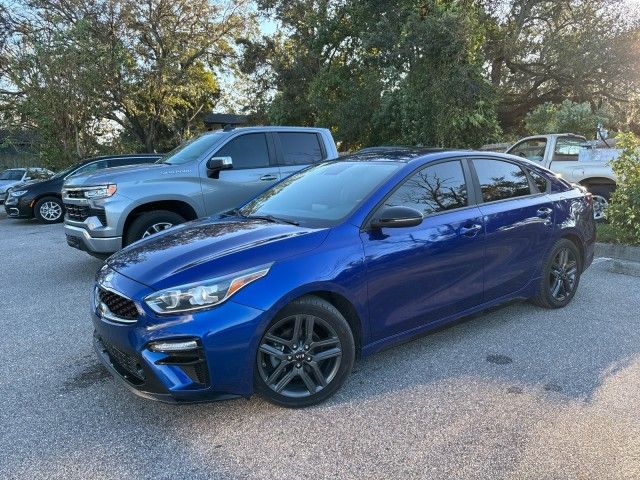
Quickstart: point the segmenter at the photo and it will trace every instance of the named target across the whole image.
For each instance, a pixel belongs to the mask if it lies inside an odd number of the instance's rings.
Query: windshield
[[[77,167],[77,165],[73,165],[57,173],[52,177],[53,179],[62,177],[66,176],[66,175]]]
[[[357,208],[382,183],[401,167],[400,163],[384,162],[366,162],[336,161],[315,166],[291,176],[260,195],[240,210],[242,216],[270,216],[313,226],[323,227],[337,224]]]
[[[180,145],[175,149],[168,153],[156,163],[162,163],[174,165],[178,165],[193,161],[199,158],[226,134],[223,132],[217,132],[213,133],[207,133],[192,139]]]
[[[0,180],[21,180],[25,172],[25,170],[21,169],[10,169],[3,171],[0,175]]]

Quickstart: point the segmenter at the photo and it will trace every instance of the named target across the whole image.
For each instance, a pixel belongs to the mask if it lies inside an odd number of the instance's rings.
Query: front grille
[[[67,213],[68,218],[75,221],[83,221],[92,216],[96,216],[105,227],[107,223],[106,218],[106,214],[104,209],[93,209],[85,205],[81,205],[65,204],[65,208]]]
[[[100,302],[104,303],[112,314],[124,320],[136,320],[139,315],[138,309],[133,301],[113,292],[99,288],[98,297]]]
[[[145,378],[142,368],[136,357],[121,350],[106,341],[102,340],[101,342],[108,355],[111,362],[118,372],[133,383],[138,384],[144,382]]]
[[[68,190],[64,192],[66,197],[71,198],[85,198],[84,196],[84,192],[81,190]]]

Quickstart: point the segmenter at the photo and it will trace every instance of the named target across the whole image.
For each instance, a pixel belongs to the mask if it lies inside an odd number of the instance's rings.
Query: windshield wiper
[[[272,223],[283,223],[292,225],[299,226],[299,222],[294,221],[276,217],[272,215],[250,215],[248,216],[243,216],[246,218],[263,220],[268,221]],[[243,214],[238,213],[241,215]]]

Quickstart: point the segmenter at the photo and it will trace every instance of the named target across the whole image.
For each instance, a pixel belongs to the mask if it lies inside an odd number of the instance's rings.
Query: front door
[[[381,209],[387,206],[407,206],[422,212],[425,217],[421,225],[407,228],[387,228],[362,232],[361,236],[367,265],[369,302],[372,333],[376,340],[407,331],[461,312],[482,302],[483,293],[484,229],[482,216],[477,207],[470,202],[467,185],[470,173],[459,160],[451,160],[425,167],[413,174],[382,203]]]
[[[206,174],[206,160],[201,167],[204,172],[201,176],[202,191],[207,215],[218,213],[237,207],[277,182],[280,178],[279,169],[275,162],[271,140],[268,134],[262,133],[249,133],[234,137],[214,153],[212,157],[232,157],[233,169],[219,171],[218,178],[209,178]]]

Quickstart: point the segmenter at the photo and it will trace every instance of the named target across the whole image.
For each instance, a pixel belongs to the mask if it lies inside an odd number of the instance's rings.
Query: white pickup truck
[[[536,162],[556,173],[569,182],[580,184],[593,194],[594,212],[594,217],[597,221],[603,218],[603,213],[611,194],[616,188],[616,177],[608,162],[618,154],[614,149],[608,150],[609,155],[594,155],[593,152],[603,153],[598,150],[591,150],[587,148],[587,141],[584,137],[572,134],[550,134],[526,137],[507,149],[506,153],[526,158]]]

